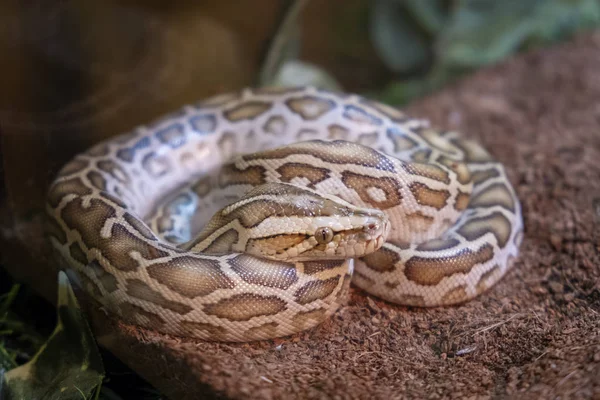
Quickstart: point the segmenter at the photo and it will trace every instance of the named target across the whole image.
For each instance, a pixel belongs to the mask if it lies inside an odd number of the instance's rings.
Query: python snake
[[[98,144],[65,164],[48,192],[48,237],[70,279],[109,313],[130,324],[173,335],[215,341],[252,341],[284,336],[310,328],[324,321],[344,303],[350,281],[370,294],[393,303],[425,307],[456,304],[470,300],[495,284],[513,266],[523,235],[521,207],[503,167],[475,142],[459,137],[458,133],[433,130],[426,121],[411,118],[394,108],[358,96],[305,87],[248,89],[215,96]]]

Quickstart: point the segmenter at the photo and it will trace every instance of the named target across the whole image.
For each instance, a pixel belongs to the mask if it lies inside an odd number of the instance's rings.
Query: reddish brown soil
[[[100,341],[173,399],[219,398],[412,398],[600,398],[600,78],[600,32],[559,46],[527,54],[486,70],[410,107],[411,114],[432,119],[437,126],[457,129],[482,142],[499,159],[505,163],[524,207],[525,237],[515,268],[492,290],[463,306],[427,310],[394,306],[372,298],[355,288],[346,304],[327,324],[290,338],[249,344],[194,343],[122,327],[115,333],[99,314],[95,319]]]

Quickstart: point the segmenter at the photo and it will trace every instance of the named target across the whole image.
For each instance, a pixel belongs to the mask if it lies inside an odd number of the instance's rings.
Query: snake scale
[[[472,299],[495,284],[512,267],[523,236],[521,206],[502,166],[481,147],[451,131],[438,131],[392,107],[353,94],[337,93],[310,87],[245,89],[209,98],[100,143],[73,158],[62,169],[48,191],[48,234],[62,267],[76,286],[82,288],[102,309],[126,323],[177,336],[217,341],[252,341],[284,336],[316,326],[333,314],[344,301],[351,281],[368,293],[392,303],[425,307],[456,304]]]

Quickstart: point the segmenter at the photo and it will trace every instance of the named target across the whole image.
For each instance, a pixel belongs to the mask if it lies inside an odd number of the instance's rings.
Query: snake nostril
[[[378,228],[376,227],[378,227],[376,223],[371,223],[367,225],[367,228],[370,230],[374,230]]]

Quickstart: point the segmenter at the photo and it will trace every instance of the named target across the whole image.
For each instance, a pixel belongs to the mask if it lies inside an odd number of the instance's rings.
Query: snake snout
[[[367,241],[372,240],[376,240],[381,238],[385,241],[389,232],[390,226],[389,220],[385,214],[381,213],[381,215],[374,216],[369,218],[366,222],[360,236],[363,240]]]

